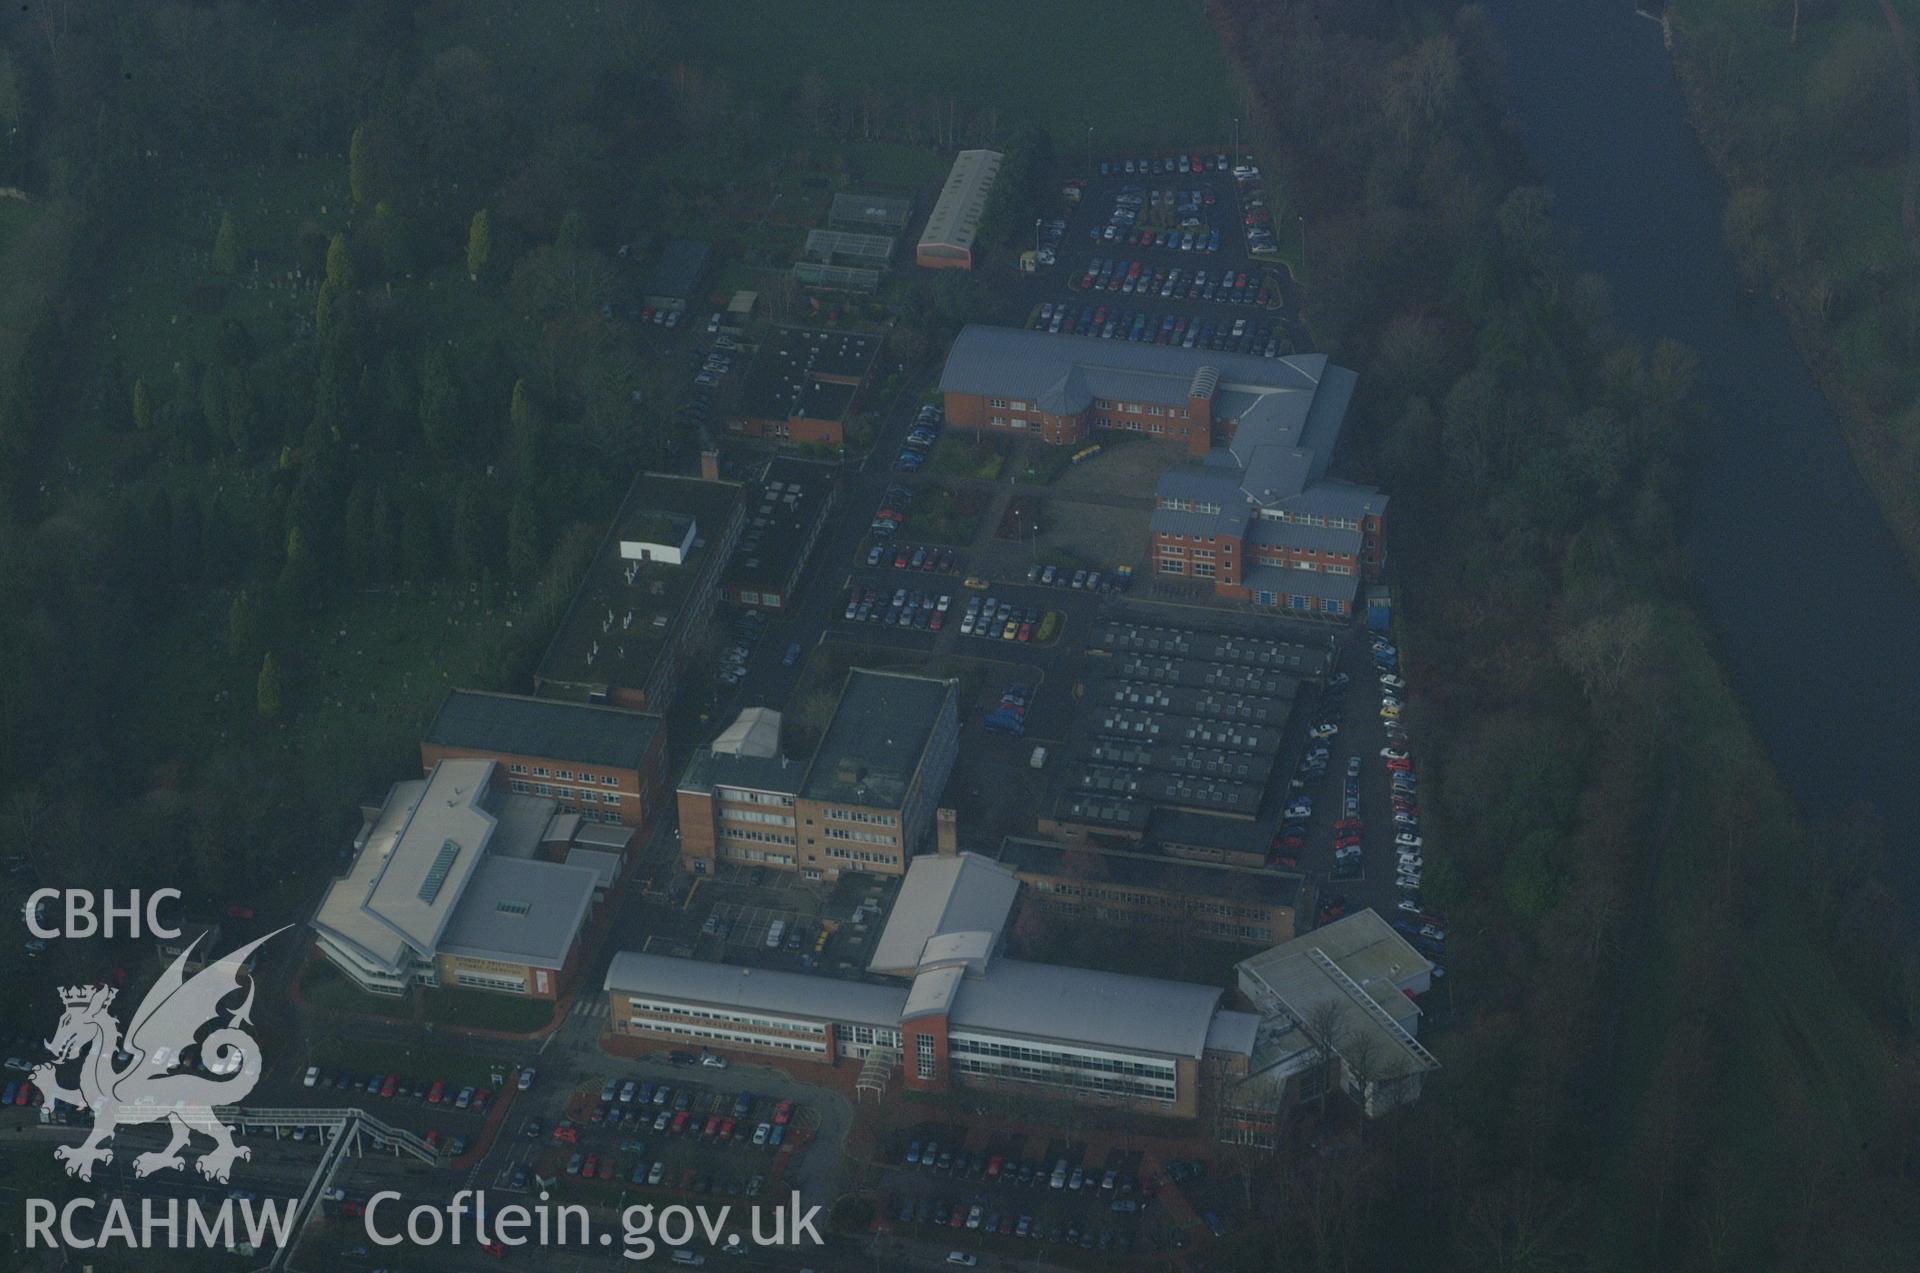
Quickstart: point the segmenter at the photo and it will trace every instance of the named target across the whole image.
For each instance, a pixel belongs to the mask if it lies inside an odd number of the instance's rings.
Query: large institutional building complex
[[[1220,1007],[1220,988],[1008,959],[1000,952],[1020,880],[1004,865],[964,852],[916,857],[870,959],[868,982],[725,966],[629,952],[615,956],[606,980],[613,1030],[621,1035],[707,1042],[717,1046],[804,1056],[828,1062],[847,1056],[898,1076],[909,1089],[939,1093],[957,1085],[1000,1089],[1187,1118],[1199,1113],[1203,1076],[1246,1074],[1258,1018]]]
[[[781,753],[781,715],[764,709],[748,709],[711,744],[696,751],[677,788],[683,863],[696,874],[709,874],[720,859],[801,870],[809,879],[833,879],[846,870],[901,875],[912,855],[929,841],[937,805],[958,752],[958,721],[953,686],[947,681],[855,668],[849,674],[831,719],[812,757],[801,764]]]
[[[565,992],[578,966],[584,930],[598,903],[617,886],[624,873],[631,829],[560,813],[555,800],[513,791],[505,764],[485,759],[442,759],[422,778],[395,783],[379,808],[367,810],[349,872],[330,886],[313,921],[320,952],[366,992],[398,996],[413,985],[462,987],[552,999]]]
[[[1037,436],[1048,444],[1077,445],[1102,428],[1135,432],[1178,443],[1195,462],[1170,468],[1157,485],[1151,533],[1155,573],[1208,581],[1215,596],[1282,610],[1342,617],[1353,615],[1361,583],[1377,578],[1385,560],[1385,495],[1373,488],[1331,479],[1327,473],[1357,377],[1315,353],[1276,359],[996,327],[968,326],[955,341],[940,380],[948,422],[958,427]]]

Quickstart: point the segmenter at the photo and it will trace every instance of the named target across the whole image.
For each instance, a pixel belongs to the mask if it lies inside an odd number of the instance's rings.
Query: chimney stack
[[[936,811],[936,850],[938,855],[952,857],[958,854],[957,833],[957,813],[953,808],[939,807]]]
[[[719,453],[716,447],[702,450],[700,457],[700,470],[702,479],[709,481],[718,481],[720,477]]]

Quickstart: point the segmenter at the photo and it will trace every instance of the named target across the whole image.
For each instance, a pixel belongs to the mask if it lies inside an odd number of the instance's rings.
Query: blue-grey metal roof
[[[1266,517],[1255,517],[1248,523],[1245,539],[1248,544],[1357,555],[1361,551],[1363,537],[1359,531],[1299,524]]]
[[[877,985],[817,975],[751,968],[623,950],[613,957],[603,987],[608,992],[656,996],[682,1002],[764,1012],[816,1021],[898,1026],[908,996],[905,987]]]
[[[577,936],[583,928],[600,878],[596,870],[584,865],[565,865],[549,861],[489,856],[482,860],[461,897],[436,952],[552,969],[562,968]]]
[[[1219,526],[1223,515],[1161,508],[1155,508],[1151,515],[1151,530],[1155,533],[1181,535],[1191,538],[1203,538],[1221,533]],[[1233,522],[1226,533],[1235,534],[1238,530],[1237,522]]]
[[[1163,405],[1185,405],[1197,372],[1205,366],[1217,369],[1223,394],[1233,387],[1310,390],[1318,383],[1326,366],[1325,354],[1305,354],[1276,359],[1000,327],[969,325],[955,338],[940,380],[941,391],[987,394],[1034,401],[1061,382],[1070,367],[1081,367],[1090,391],[1104,397]]]
[[[1356,575],[1341,575],[1266,565],[1257,565],[1247,569],[1244,578],[1245,586],[1254,591],[1270,591],[1278,595],[1300,595],[1322,600],[1339,600],[1350,604],[1357,594],[1358,582]]]
[[[999,958],[993,962],[985,976],[963,980],[949,1014],[949,1033],[976,1031],[1196,1059],[1202,1054],[1222,990],[1210,986]]]
[[[1378,516],[1384,513],[1390,497],[1376,488],[1335,480],[1323,480],[1314,483],[1293,498],[1282,502],[1279,506],[1286,511],[1309,513],[1316,515],[1350,517],[1357,520],[1369,516]]]

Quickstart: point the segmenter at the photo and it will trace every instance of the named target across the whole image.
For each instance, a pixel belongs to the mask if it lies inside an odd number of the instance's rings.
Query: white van
[[[765,943],[766,947],[770,949],[776,949],[781,946],[784,936],[786,926],[784,920],[774,920],[769,927]]]

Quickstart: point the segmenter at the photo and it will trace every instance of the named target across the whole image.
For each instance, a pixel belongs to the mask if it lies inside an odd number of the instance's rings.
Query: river
[[[1915,735],[1920,712],[1920,594],[1842,438],[1838,422],[1768,300],[1742,292],[1719,232],[1725,192],[1692,133],[1657,23],[1634,13],[1628,0],[1492,0],[1508,48],[1511,103],[1532,163],[1555,195],[1555,216],[1576,235],[1576,263],[1607,278],[1622,322],[1648,339],[1675,337],[1701,354],[1697,393],[1711,420],[1682,515],[1700,603],[1721,641],[1725,660],[1755,727],[1806,815],[1816,819],[1866,805],[1881,814],[1909,899],[1920,899],[1920,858],[1899,801],[1915,786]]]

